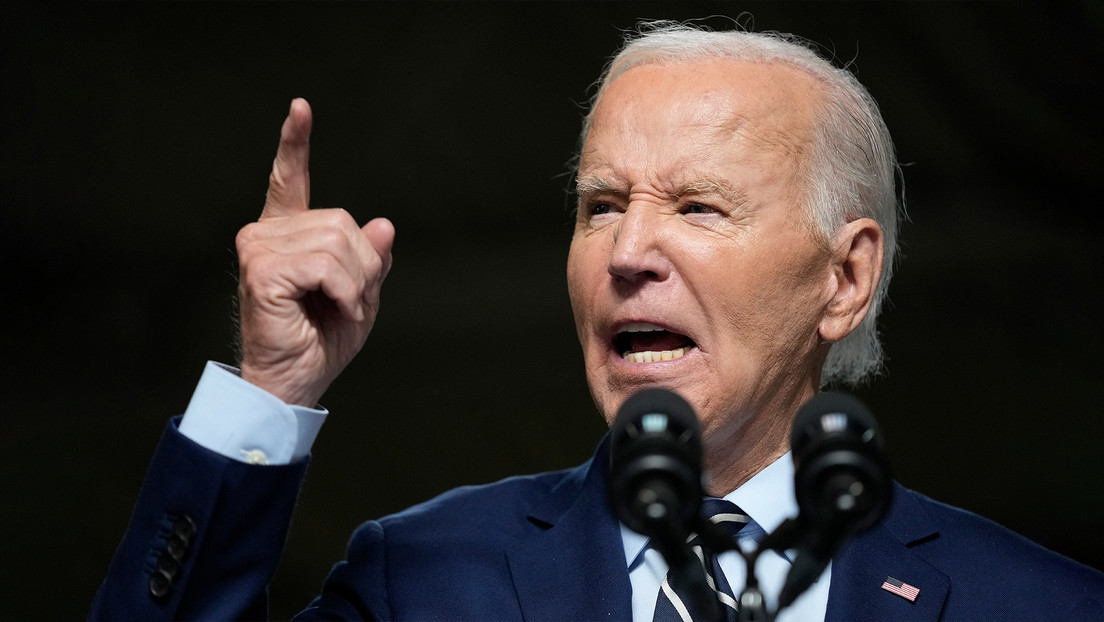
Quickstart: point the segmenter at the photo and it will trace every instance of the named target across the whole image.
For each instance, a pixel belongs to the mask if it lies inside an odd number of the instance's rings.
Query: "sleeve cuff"
[[[209,360],[178,428],[181,433],[202,446],[238,461],[259,464],[287,464],[307,456],[328,412],[322,407],[317,409],[288,405],[275,396],[240,378],[239,370]]]

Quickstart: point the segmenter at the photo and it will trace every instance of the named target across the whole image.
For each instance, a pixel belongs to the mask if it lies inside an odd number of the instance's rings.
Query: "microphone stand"
[[[668,584],[685,598],[685,603],[693,619],[705,622],[724,622],[725,618],[721,605],[708,585],[705,570],[688,543],[690,526],[676,511],[682,505],[673,487],[662,478],[651,481],[645,493],[637,495],[634,499],[634,515],[640,519],[646,532],[651,535],[654,546],[662,555],[668,566]]]
[[[792,604],[797,597],[814,582],[825,566],[817,560],[827,558],[822,554],[811,554],[810,548],[823,554],[822,546],[826,546],[831,542],[798,518],[790,518],[782,522],[777,529],[763,538],[753,550],[747,552],[740,548],[734,538],[713,524],[703,526],[702,539],[719,552],[737,550],[745,563],[746,572],[745,587],[737,599],[739,604],[737,620],[741,622],[773,622],[780,611]],[[769,609],[758,582],[756,567],[759,556],[765,551],[772,550],[780,553],[797,547],[798,553],[780,593],[778,605],[774,612]]]
[[[780,611],[791,604],[820,574],[825,565],[816,561],[825,557],[823,548],[830,545],[833,540],[798,518],[786,519],[774,532],[764,536],[753,550],[745,551],[739,546],[736,539],[721,527],[707,520],[698,520],[692,527],[701,539],[702,545],[716,556],[731,550],[737,552],[744,561],[746,570],[745,586],[738,596],[737,622],[773,622]],[[722,606],[707,584],[705,570],[687,543],[688,535],[686,527],[673,520],[671,514],[654,506],[650,512],[653,542],[669,565],[668,580],[672,587],[679,586],[679,591],[686,596],[692,619],[713,622],[722,622],[725,618]],[[756,570],[758,558],[764,552],[770,550],[781,552],[794,548],[798,549],[798,555],[782,589],[777,608],[771,611],[759,586]]]
[[[653,537],[654,544],[668,564],[668,582],[672,589],[685,596],[686,604],[692,619],[707,622],[724,622],[724,617],[720,602],[716,599],[707,582],[705,570],[688,544],[689,534],[672,521],[664,524],[666,528],[655,530]],[[658,523],[653,523],[654,528]]]
[[[738,605],[737,621],[742,622],[772,622],[777,612],[772,613],[768,611],[764,597],[758,586],[758,581],[755,569],[759,555],[765,548],[759,546],[750,552],[746,552],[738,546],[736,539],[716,525],[708,521],[702,521],[698,532],[704,544],[708,545],[717,555],[729,551],[737,551],[744,561],[746,570],[745,587],[737,599]]]

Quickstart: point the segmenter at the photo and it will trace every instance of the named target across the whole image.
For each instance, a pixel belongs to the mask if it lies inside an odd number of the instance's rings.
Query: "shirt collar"
[[[798,508],[794,494],[794,470],[791,453],[787,452],[762,470],[734,491],[723,498],[734,503],[758,526],[766,533],[772,532],[786,519],[797,515]],[[647,549],[649,539],[621,524],[621,532],[627,564],[630,570],[641,561],[643,552]]]
[[[762,470],[734,491],[724,497],[738,506],[767,533],[772,532],[786,519],[797,515],[798,509],[794,491],[794,465],[789,451]]]

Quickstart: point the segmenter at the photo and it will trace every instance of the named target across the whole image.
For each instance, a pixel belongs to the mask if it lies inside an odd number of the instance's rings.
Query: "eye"
[[[614,211],[613,205],[607,202],[596,202],[589,205],[586,211],[589,216],[596,216],[608,214]]]
[[[688,202],[683,208],[683,213],[688,214],[712,214],[720,212],[717,209],[699,202]]]
[[[587,228],[597,228],[614,221],[622,209],[617,201],[610,200],[609,197],[593,196],[583,197],[580,201],[576,216],[578,224]]]

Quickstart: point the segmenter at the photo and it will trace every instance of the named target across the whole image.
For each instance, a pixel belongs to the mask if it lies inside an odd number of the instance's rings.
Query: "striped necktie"
[[[732,589],[720,568],[716,556],[703,548],[700,537],[697,533],[692,533],[686,542],[704,568],[707,582],[709,587],[721,604],[725,620],[731,622],[736,619],[737,603]],[[694,622],[686,604],[687,600],[684,586],[672,585],[670,572],[661,585],[657,598],[653,622]],[[708,498],[703,500],[702,515],[721,527],[734,538],[739,531],[749,522],[748,516],[734,504],[722,499]]]

